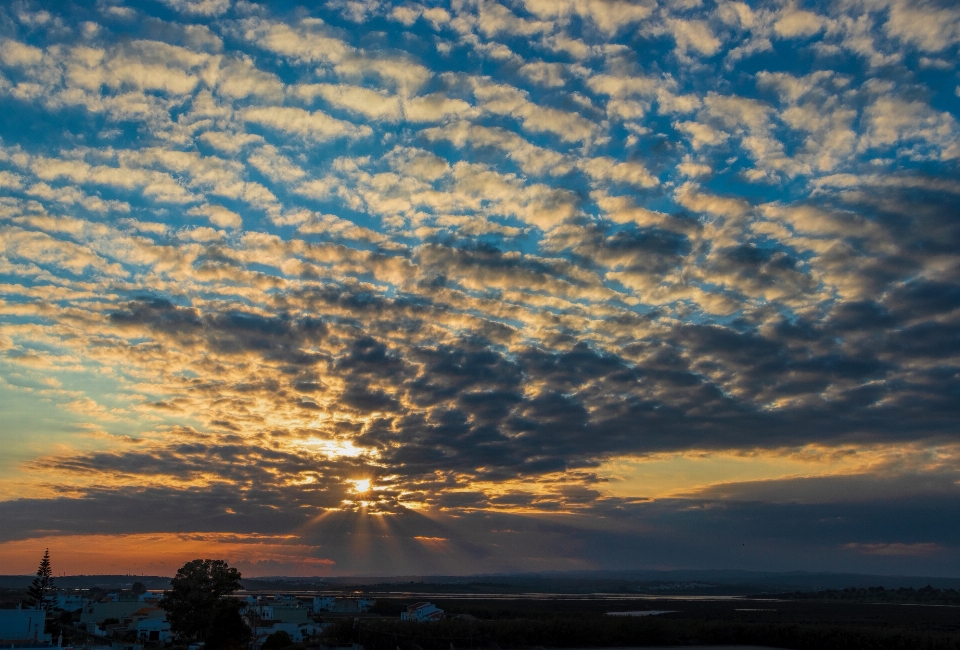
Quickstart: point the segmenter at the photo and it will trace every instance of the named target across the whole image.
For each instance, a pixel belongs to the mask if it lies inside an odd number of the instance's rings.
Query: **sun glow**
[[[354,491],[358,493],[364,493],[368,492],[371,488],[371,483],[370,479],[360,479],[351,481],[354,483]]]
[[[318,449],[322,452],[334,458],[339,458],[343,457],[352,458],[356,458],[366,453],[366,450],[355,446],[352,441],[336,440],[327,440],[316,438],[312,438],[306,441],[306,445],[312,448]]]

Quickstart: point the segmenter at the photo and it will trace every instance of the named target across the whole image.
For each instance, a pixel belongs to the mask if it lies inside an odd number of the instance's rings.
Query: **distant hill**
[[[928,585],[941,589],[960,588],[960,578],[940,578],[920,576],[887,576],[845,573],[785,572],[766,572],[719,570],[694,570],[644,571],[590,571],[460,576],[391,576],[303,577],[261,577],[242,581],[248,590],[289,590],[293,591],[357,589],[368,592],[391,591],[434,593],[514,593],[537,592],[564,594],[610,593],[669,594],[745,594],[854,588],[883,587],[887,589],[908,588],[918,589]]]
[[[919,589],[928,585],[938,589],[960,589],[960,578],[944,578],[917,576],[887,576],[847,573],[787,572],[766,572],[723,570],[675,570],[669,571],[636,570],[632,571],[582,571],[462,576],[385,576],[295,577],[279,576],[248,578],[242,580],[244,587],[252,591],[305,591],[358,589],[367,592],[400,591],[405,592],[501,594],[537,592],[559,594],[616,593],[621,594],[749,594],[817,591],[835,589],[881,587],[888,589],[910,588]],[[107,589],[129,588],[135,580],[144,583],[148,589],[167,589],[171,578],[159,576],[82,575],[55,577],[56,585],[68,588],[90,588],[96,586]],[[0,576],[0,588],[19,589],[29,585],[34,576]]]
[[[133,583],[138,581],[142,583],[149,589],[164,589],[169,588],[170,578],[158,576],[104,575],[79,575],[75,576],[54,576],[55,585],[62,588],[75,589],[98,587],[106,589],[120,589],[129,588]],[[0,588],[13,589],[25,588],[29,586],[35,576],[31,575],[20,576],[0,575]]]

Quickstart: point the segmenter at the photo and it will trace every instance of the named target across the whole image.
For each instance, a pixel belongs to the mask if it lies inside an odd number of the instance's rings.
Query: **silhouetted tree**
[[[49,549],[46,549],[37,571],[36,576],[28,590],[29,603],[37,609],[44,609],[48,594],[52,591],[54,584],[49,553]]]
[[[250,629],[244,621],[239,613],[242,603],[234,599],[226,599],[220,605],[215,613],[206,640],[206,650],[245,650],[249,642],[251,635]]]
[[[197,559],[183,565],[171,581],[171,589],[165,593],[159,604],[168,614],[172,631],[183,637],[204,642],[211,647],[226,649],[239,647],[246,643],[249,633],[239,613],[242,603],[229,596],[241,587],[241,574],[222,560],[203,560]]]
[[[131,593],[138,596],[142,594],[146,593],[147,589],[145,585],[141,582],[137,581],[133,583],[130,589]]]
[[[293,641],[288,633],[285,631],[280,630],[269,635],[264,642],[262,646],[262,650],[285,650],[293,645]]]

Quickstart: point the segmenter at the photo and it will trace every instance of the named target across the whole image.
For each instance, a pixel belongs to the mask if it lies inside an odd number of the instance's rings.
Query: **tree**
[[[142,594],[146,593],[147,589],[146,586],[141,582],[137,581],[132,584],[130,591],[134,595],[138,596]]]
[[[48,594],[52,591],[54,584],[49,553],[49,549],[46,549],[37,571],[36,576],[28,590],[29,603],[37,609],[44,609]]]
[[[206,643],[206,650],[245,650],[249,642],[251,635],[250,629],[239,614],[242,603],[234,599],[226,599],[218,608],[214,615]]]
[[[286,631],[280,630],[269,635],[264,642],[262,646],[262,650],[285,650],[293,645],[293,641],[289,634]]]
[[[229,596],[241,588],[241,574],[222,560],[198,559],[184,564],[171,581],[171,589],[165,593],[159,604],[168,614],[172,631],[185,638],[204,642],[210,645],[226,648],[233,647],[232,642],[241,635],[237,622],[246,630],[239,613],[242,604]],[[223,646],[219,645],[221,637],[230,639],[232,644]]]

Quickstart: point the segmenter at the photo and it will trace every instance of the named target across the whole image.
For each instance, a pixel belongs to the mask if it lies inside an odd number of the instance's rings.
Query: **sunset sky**
[[[338,0],[310,3],[203,0],[16,2],[0,9],[0,573],[32,573],[49,546],[55,573],[171,573],[195,557],[224,558],[247,575],[445,574],[627,568],[723,568],[960,576],[960,8],[948,1],[850,0],[823,3],[587,0]]]

